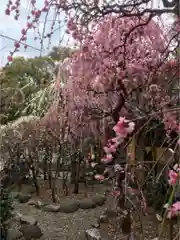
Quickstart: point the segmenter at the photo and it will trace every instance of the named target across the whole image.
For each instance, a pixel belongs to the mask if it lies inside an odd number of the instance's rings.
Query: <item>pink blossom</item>
[[[74,24],[74,19],[72,18],[68,21],[67,26],[70,31],[73,31],[77,29],[75,22]]]
[[[172,207],[174,210],[175,211],[180,211],[180,201],[175,202],[172,206]]]
[[[93,177],[97,180],[99,180],[103,181],[105,179],[103,175],[97,174]]]
[[[114,137],[116,138],[111,139],[111,141],[117,144],[121,143],[120,142],[120,138],[118,137]]]
[[[111,152],[109,148],[106,146],[104,148],[104,152],[106,153],[110,153]]]
[[[115,151],[116,153],[116,145],[114,144],[115,145],[111,145],[109,149],[110,149],[110,151],[114,153]]]
[[[112,161],[112,157],[107,157],[108,156],[113,156],[111,155],[106,155],[106,157],[104,158],[101,159],[102,162],[106,164],[111,162]]]
[[[180,138],[177,142],[178,145],[180,145]]]
[[[107,154],[106,159],[109,161],[111,161],[113,158],[112,154]]]
[[[113,129],[117,135],[123,137],[124,139],[127,135],[127,132],[126,128],[122,125],[118,124],[120,125],[115,125],[113,128]]]
[[[169,173],[169,184],[171,185],[175,185],[177,181],[178,175],[178,173],[174,172],[176,171],[170,170]]]
[[[135,127],[135,123],[134,122],[130,122],[128,125],[128,128],[125,130],[129,133],[132,133],[134,131]]]
[[[113,196],[116,197],[120,196],[120,194],[121,194],[119,190],[113,190],[112,193]]]
[[[169,208],[168,211],[167,218],[170,219],[179,215],[180,209],[180,201],[175,202],[172,206],[172,207]]]

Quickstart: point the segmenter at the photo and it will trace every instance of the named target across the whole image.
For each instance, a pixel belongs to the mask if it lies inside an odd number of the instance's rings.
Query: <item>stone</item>
[[[91,224],[92,228],[100,228],[100,224],[98,222],[94,222],[96,223]]]
[[[60,203],[60,212],[69,213],[73,213],[75,212],[79,209],[79,205],[77,201],[73,200],[68,200],[68,201]]]
[[[38,201],[31,199],[28,201],[28,205],[34,206],[39,209],[45,205],[40,201],[38,199]]]
[[[98,220],[99,225],[101,223],[108,223],[108,216],[104,214],[105,215],[101,215]]]
[[[16,199],[18,199],[19,195],[19,192],[14,192],[14,191],[10,193],[11,198]]]
[[[11,229],[9,230],[8,231],[7,236],[7,240],[12,240],[21,239],[23,235],[20,231]]]
[[[104,205],[104,204],[106,200],[106,199],[105,195],[96,195],[92,197],[92,199],[96,204],[96,205],[100,206]]]
[[[37,201],[32,199],[30,199],[27,204],[30,205],[35,206],[37,203]]]
[[[19,218],[20,222],[23,224],[36,225],[37,223],[37,221],[34,217],[30,216],[23,216],[22,214]]]
[[[40,203],[44,205],[44,206],[49,205],[53,202],[50,200],[42,200],[44,201]],[[39,202],[40,202],[40,201],[39,200]]]
[[[21,203],[25,203],[29,201],[31,197],[29,194],[20,193],[18,197],[19,202]]]
[[[20,228],[19,230],[23,235],[23,236],[26,240],[37,239],[41,238],[41,237],[43,234],[40,228],[38,227],[40,226],[34,225],[23,224]]]
[[[46,205],[42,208],[46,211],[49,212],[59,212],[60,210],[60,205],[54,204],[48,204],[50,205]]]
[[[80,200],[79,203],[79,208],[84,209],[91,209],[96,207],[96,203],[91,199],[83,199],[85,200]]]
[[[102,240],[101,234],[100,233],[98,229],[96,228],[92,228],[87,230],[86,231],[86,239],[89,240]]]
[[[35,205],[35,207],[39,209],[40,208],[44,206],[46,204],[44,204],[39,200],[38,200]]]

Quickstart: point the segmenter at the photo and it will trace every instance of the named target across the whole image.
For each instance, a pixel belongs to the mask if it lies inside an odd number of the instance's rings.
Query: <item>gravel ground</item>
[[[14,203],[15,207],[15,211],[20,213],[24,215],[28,215],[34,217],[38,222],[43,234],[42,240],[84,240],[84,232],[94,224],[97,222],[97,218],[106,210],[104,209],[111,207],[113,204],[111,199],[108,199],[105,205],[101,207],[97,207],[94,209],[87,210],[83,210],[79,209],[76,213],[53,213],[45,212],[41,210],[27,204],[20,204],[16,202]],[[143,218],[143,223],[145,236],[145,240],[151,240],[156,237],[157,228],[159,224],[154,214],[152,214]],[[117,231],[117,227],[115,223],[114,225],[112,220],[110,224],[106,224],[102,226],[102,231],[106,237],[102,240],[123,240],[125,239],[120,232],[116,233]],[[92,190],[95,192],[103,192],[104,190],[101,185]],[[141,232],[139,221],[137,220],[135,224],[136,232]],[[13,223],[13,228],[17,227],[17,224]],[[136,239],[136,240],[140,240],[140,233]],[[163,240],[170,239],[164,236]],[[78,198],[82,198],[82,195],[79,195]],[[167,226],[165,230],[167,233]],[[73,198],[75,196],[70,196]]]
[[[45,212],[34,207],[26,204],[19,204],[15,203],[16,211],[25,215],[29,215],[34,217],[38,222],[43,234],[42,240],[84,240],[84,231],[92,227],[92,223],[96,223],[97,218],[102,214],[106,207],[107,206],[99,207],[89,210],[82,210],[80,209],[76,212],[72,214],[58,213],[51,213]],[[143,220],[145,239],[143,240],[151,240],[155,238],[157,230],[158,222],[154,216],[146,216]],[[103,226],[102,227],[103,236],[105,236],[104,240],[123,240],[125,239],[119,231],[117,233],[115,225],[108,224]],[[137,232],[141,232],[138,221],[136,226]],[[140,240],[140,235],[138,234],[137,240]],[[166,236],[162,239],[168,239]]]
[[[17,211],[24,214],[25,215],[29,215],[34,217],[38,222],[43,234],[42,240],[81,240],[81,238],[85,230],[91,227],[91,224],[95,223],[96,220],[98,216],[100,216],[103,211],[103,207],[98,207],[94,209],[90,210],[82,210],[80,209],[76,212],[72,214],[54,213],[48,213],[37,209],[32,206],[29,206],[25,204],[20,205],[16,203],[16,211]]]

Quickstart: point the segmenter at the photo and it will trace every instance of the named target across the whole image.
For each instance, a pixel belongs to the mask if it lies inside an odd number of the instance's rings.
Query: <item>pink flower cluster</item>
[[[168,207],[168,211],[167,218],[169,219],[179,216],[180,210],[180,201],[175,202],[169,209]]]
[[[178,179],[180,176],[180,165],[176,164],[173,168],[175,170],[170,170],[169,173],[169,183],[170,185],[174,185],[177,184]],[[180,185],[180,181],[179,179],[179,183]]]
[[[112,139],[109,140],[107,146],[104,147],[104,152],[105,150],[106,155],[102,160],[103,163],[108,163],[112,161],[113,160],[113,156],[112,154],[116,152],[117,148],[124,140],[127,136],[133,132],[135,127],[135,123],[130,121],[123,117],[120,117],[118,122],[117,123],[113,128],[116,134],[116,137]],[[103,181],[104,180],[104,176],[98,174],[94,176],[95,178],[95,179]],[[114,192],[114,195],[117,195],[117,192]],[[119,192],[118,193],[119,195]]]
[[[176,164],[173,168],[175,170],[170,170],[169,173],[169,184],[172,185],[176,185],[176,184],[180,185],[180,180],[177,178],[180,178],[180,165]],[[176,201],[178,202],[173,203],[171,207],[168,206],[167,208],[168,208],[167,218],[170,219],[175,217],[179,215],[180,211],[180,201]]]
[[[178,130],[179,126],[177,121],[177,117],[176,113],[170,112],[165,112],[163,117],[163,121],[165,125],[165,129],[168,131],[173,131],[171,130],[175,131],[178,131],[179,129]]]
[[[134,131],[135,126],[134,122],[131,122],[122,117],[120,117],[118,122],[113,128],[116,134],[116,137],[108,141],[107,147],[106,145],[104,148],[104,150],[106,154],[105,158],[104,158],[101,160],[105,163],[109,163],[108,162],[112,161],[113,157],[113,155],[112,154],[116,152],[118,146],[123,142],[126,137]]]

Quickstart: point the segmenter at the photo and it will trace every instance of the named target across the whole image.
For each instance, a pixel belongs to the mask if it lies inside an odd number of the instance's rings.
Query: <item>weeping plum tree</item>
[[[30,10],[32,10],[27,17],[27,25],[21,30],[22,36],[20,40],[15,43],[15,47],[7,59],[11,61],[13,55],[27,39],[28,30],[36,29],[41,20],[51,10],[55,11],[57,17],[61,14],[65,14],[65,19],[67,23],[67,30],[72,36],[80,47],[80,50],[75,52],[70,61],[70,74],[66,86],[63,90],[68,104],[66,104],[67,108],[72,110],[76,109],[77,120],[81,114],[82,122],[87,122],[92,115],[94,119],[101,119],[108,116],[117,122],[122,106],[130,100],[131,106],[138,94],[138,101],[135,107],[138,112],[146,116],[151,112],[156,110],[160,102],[165,101],[163,107],[157,110],[164,110],[165,106],[169,106],[171,101],[164,90],[164,82],[160,81],[159,76],[164,69],[163,66],[167,59],[170,53],[169,46],[173,44],[171,51],[176,50],[178,45],[179,23],[178,19],[179,13],[179,1],[175,0],[173,1],[163,0],[159,2],[159,5],[150,0],[144,1],[142,0],[129,2],[125,0],[120,2],[111,1],[111,3],[91,0],[87,5],[87,1],[44,1],[41,8],[37,8],[37,0],[30,0]],[[152,18],[158,17],[165,13],[171,15],[175,15],[174,22],[168,30],[168,35],[158,25]],[[13,15],[17,21],[20,14],[21,1],[8,1],[5,13],[8,15]],[[53,34],[55,23],[54,21],[50,32],[44,31],[40,39],[42,44],[48,38],[50,39]],[[77,125],[76,121],[69,116],[70,125]],[[95,125],[90,130],[97,128],[95,120],[91,125]],[[74,103],[70,103],[72,98],[75,99]],[[147,110],[147,102],[151,101],[149,105]],[[179,63],[175,63],[177,69]],[[86,129],[86,123],[83,128]]]
[[[61,90],[66,102],[63,110],[66,117],[70,130],[68,137],[69,141],[73,141],[72,136],[79,137],[100,133],[103,135],[105,119],[108,125],[113,120],[117,125],[114,129],[118,136],[110,140],[107,147],[104,149],[107,155],[104,162],[111,162],[118,146],[126,139],[128,134],[133,132],[134,124],[124,119],[119,119],[120,114],[123,107],[128,108],[127,102],[135,103],[135,110],[141,114],[137,117],[147,119],[152,116],[163,121],[168,134],[173,130],[179,135],[178,109],[177,105],[178,95],[171,96],[169,83],[166,76],[161,73],[165,71],[165,67],[169,66],[171,70],[175,71],[175,81],[178,75],[178,63],[176,59],[169,61],[168,57],[169,53],[168,49],[169,45],[178,34],[167,36],[159,26],[152,19],[132,17],[119,18],[119,16],[113,15],[107,15],[100,24],[95,24],[90,31],[86,32],[79,30],[77,26],[71,18],[68,24],[69,29],[77,39],[82,40],[80,50],[69,60],[69,77],[65,85]],[[117,175],[117,183],[116,187],[120,189],[112,193],[118,198],[118,204],[123,209],[125,201],[124,188],[122,184],[125,177],[125,170],[116,166],[115,171],[115,175]],[[124,225],[129,225],[128,234],[130,238],[131,231],[130,214],[129,210],[124,220]],[[143,211],[147,208],[143,193],[141,196]],[[102,127],[98,130],[99,122]]]
[[[129,18],[120,18],[117,16],[109,15],[101,22],[93,27],[92,30],[85,34],[81,33],[82,38],[84,38],[81,48],[70,60],[69,64],[70,66],[69,77],[66,84],[62,90],[67,102],[65,106],[66,110],[64,112],[68,114],[68,121],[71,127],[71,132],[77,135],[77,127],[81,120],[84,124],[79,126],[81,131],[89,131],[89,133],[96,131],[98,120],[110,117],[116,122],[118,121],[120,112],[123,107],[127,108],[126,104],[129,100],[130,104],[138,96],[134,93],[138,93],[139,100],[135,106],[140,113],[140,116],[146,117],[153,112],[164,110],[171,104],[176,104],[177,102],[172,100],[168,93],[168,85],[161,76],[161,72],[164,68],[167,56],[167,49],[169,44],[172,39],[168,40],[162,29],[152,19],[147,23],[146,17],[140,20],[136,17]],[[69,22],[69,30],[80,34],[72,18]],[[178,63],[174,59],[171,63],[178,71]],[[178,127],[176,122],[176,129]]]
[[[58,96],[61,100],[61,109],[57,112],[61,118],[59,127],[67,130],[62,138],[73,144],[75,142],[90,136],[98,136],[102,140],[107,140],[111,136],[104,136],[105,130],[108,126],[117,124],[114,129],[118,136],[113,139],[104,150],[107,155],[105,159],[109,161],[113,160],[113,154],[120,143],[128,137],[128,134],[132,134],[134,127],[131,122],[119,118],[123,108],[129,110],[130,106],[134,107],[138,118],[142,118],[146,120],[153,116],[165,124],[167,132],[175,131],[178,135],[180,130],[178,117],[179,111],[178,100],[176,95],[172,98],[170,93],[169,82],[163,74],[167,63],[176,73],[176,77],[179,73],[177,59],[167,62],[171,56],[170,52],[175,51],[178,46],[179,22],[177,17],[179,17],[179,1],[176,0],[172,1],[163,0],[161,8],[150,6],[151,1],[123,1],[119,4],[114,1],[109,2],[93,1],[50,1],[45,1],[43,6],[40,10],[36,6],[36,0],[31,0],[32,11],[28,19],[27,27],[22,29],[22,37],[18,43],[22,42],[26,36],[29,29],[36,28],[45,11],[46,14],[53,6],[58,16],[63,11],[68,18],[67,25],[67,29],[79,46],[79,50],[75,52],[68,62],[68,74],[67,79],[63,88],[56,84]],[[156,16],[159,16],[165,13],[175,15],[175,21],[172,25],[167,34],[167,29],[163,29],[152,19]],[[126,176],[127,169],[122,170],[119,166],[114,170],[119,173],[118,177],[119,185],[121,191],[115,191],[114,195],[119,197],[119,192],[124,191],[124,186],[121,184]],[[50,33],[43,35],[41,41],[45,37],[51,38],[53,31],[53,27]],[[10,2],[5,14],[11,14],[11,5]],[[8,61],[12,60],[13,51],[8,57]],[[15,51],[19,49],[19,45],[15,44]],[[145,202],[142,193],[142,201],[145,208]],[[129,211],[125,219],[129,221]],[[20,4],[18,3],[13,9],[17,9]],[[120,203],[124,202],[124,198],[121,198]],[[177,176],[177,169],[173,169],[174,170]],[[172,206],[172,200],[168,202]],[[15,19],[19,17],[16,13]],[[168,47],[173,45],[173,49]],[[117,146],[112,145],[112,141]],[[139,128],[138,124],[135,125]]]

